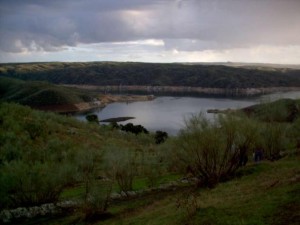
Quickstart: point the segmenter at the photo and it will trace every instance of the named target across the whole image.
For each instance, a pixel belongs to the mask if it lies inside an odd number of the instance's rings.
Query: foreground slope
[[[103,165],[115,160],[120,153],[118,164],[114,163],[108,172],[112,172],[113,168],[124,163],[128,157],[127,152],[132,151],[134,158],[139,154],[143,155],[140,167],[150,162],[151,157],[158,151],[151,136],[136,136],[114,130],[110,127],[100,127],[96,124],[86,124],[67,117],[32,110],[28,107],[13,104],[1,103],[0,108],[0,186],[1,208],[6,208],[22,206],[33,206],[52,200],[53,196],[46,196],[50,191],[58,191],[55,201],[76,196],[80,198],[84,197],[84,183],[86,178],[91,176],[98,181],[98,177],[103,175]],[[221,224],[256,224],[295,225],[299,223],[300,201],[300,175],[299,152],[295,148],[287,150],[282,159],[273,162],[265,161],[258,163],[249,162],[247,166],[238,171],[230,181],[219,183],[214,189],[187,187],[155,192],[141,197],[110,202],[107,217],[101,217],[92,221],[84,219],[82,209],[76,208],[65,214],[53,216],[46,216],[30,219],[20,220],[20,224]],[[145,188],[146,184],[141,184],[141,180],[145,180],[147,173],[138,175],[139,187]],[[152,168],[156,174],[157,164],[150,164],[150,168],[144,167],[140,171],[147,171]],[[161,150],[171,149],[175,151],[174,146],[167,143]],[[112,158],[103,157],[104,150],[108,152]],[[94,167],[92,174],[88,171]],[[12,201],[15,197],[18,201]],[[12,223],[17,224],[18,220]],[[27,198],[23,199],[24,194]]]

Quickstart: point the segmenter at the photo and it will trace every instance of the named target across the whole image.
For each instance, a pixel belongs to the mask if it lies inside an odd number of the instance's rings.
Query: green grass
[[[226,183],[219,184],[215,189],[211,190],[206,189],[198,191],[199,196],[197,199],[199,205],[195,214],[191,217],[186,217],[185,212],[185,208],[176,209],[176,197],[171,195],[161,200],[156,201],[143,209],[137,208],[138,215],[134,216],[130,216],[122,218],[122,224],[184,224],[189,221],[192,224],[258,224],[272,224],[276,219],[277,211],[287,204],[292,201],[294,197],[291,193],[300,189],[299,183],[292,183],[292,180],[296,173],[300,173],[300,168],[298,159],[286,159],[273,163],[265,162],[260,165],[253,165],[246,169],[252,170],[254,166],[259,168],[255,172],[249,175],[238,178]],[[103,224],[121,224],[120,221],[111,220]],[[296,203],[299,208],[299,198]],[[292,215],[298,212],[291,212]],[[180,193],[178,195],[180,199]]]
[[[68,188],[62,192],[61,197],[62,200],[67,199],[78,199],[82,197],[84,193],[84,188],[82,184],[78,184],[76,185]],[[142,177],[138,177],[134,179],[133,184],[133,189],[134,191],[146,189],[150,187],[147,178]],[[159,177],[158,176],[157,184],[155,187],[159,186],[161,184],[166,184],[173,181],[178,180],[181,176],[177,174],[166,174]],[[112,192],[120,193],[121,190],[120,190],[119,186],[115,183],[114,183],[112,188]]]
[[[227,182],[221,183],[214,189],[199,189],[196,191],[188,189],[179,189],[175,191],[155,193],[134,200],[114,202],[110,207],[108,211],[112,214],[111,218],[101,221],[93,221],[94,225],[106,224],[110,225],[115,224],[133,224],[158,225],[178,224],[241,225],[282,225],[289,224],[296,225],[300,217],[300,188],[299,177],[300,171],[299,156],[290,156],[275,162],[270,162],[266,161],[259,164],[251,164],[242,169],[244,175]],[[59,220],[61,224],[91,224],[79,219],[76,222],[76,216],[72,215]],[[194,208],[191,203],[183,204],[179,207],[177,203],[192,194],[196,196],[197,204]],[[188,206],[196,211],[190,214],[187,213]],[[48,220],[47,224],[58,224],[53,220]]]
[[[239,171],[234,179],[217,185],[214,189],[197,189],[192,190],[185,187],[170,191],[156,192],[134,199],[126,201],[113,201],[108,209],[111,217],[104,220],[93,221],[92,224],[174,224],[209,224],[213,225],[234,224],[248,225],[273,224],[279,225],[288,224],[296,225],[299,220],[300,204],[300,174],[299,153],[293,150],[293,153],[276,162],[264,161],[259,164],[250,163]],[[153,136],[147,135],[138,136],[113,130],[109,127],[101,127],[97,125],[80,122],[74,119],[52,113],[44,113],[16,104],[0,103],[0,154],[2,166],[18,160],[37,162],[47,160],[52,156],[57,167],[65,166],[60,161],[62,153],[67,153],[70,157],[77,152],[79,156],[85,156],[80,154],[87,151],[102,152],[110,151],[117,153],[128,151],[138,158],[148,159],[141,162],[151,162],[151,156],[157,154],[160,148],[154,144]],[[83,220],[82,211],[78,209],[72,213],[55,217],[36,218],[22,222],[22,224],[91,224]],[[61,194],[61,199],[80,198],[84,192],[82,184],[67,189]],[[145,189],[148,185],[146,175],[140,174],[134,181],[133,190]],[[164,174],[159,177],[157,185],[179,179],[177,174]],[[99,159],[95,173],[101,172],[103,160]],[[118,192],[118,187],[114,184],[113,190]],[[151,167],[158,166],[154,162]],[[172,147],[167,145],[162,149]],[[50,157],[45,158],[43,153]],[[82,181],[79,177],[77,183]],[[137,168],[142,170],[139,164]],[[83,161],[80,157],[79,162]]]
[[[70,104],[76,104],[76,103],[92,101],[93,95],[89,92],[73,88],[65,87],[52,84],[44,82],[32,81],[20,81],[22,80],[0,77],[0,91],[1,95],[0,100],[13,102],[17,102],[24,105],[35,106],[53,105]]]

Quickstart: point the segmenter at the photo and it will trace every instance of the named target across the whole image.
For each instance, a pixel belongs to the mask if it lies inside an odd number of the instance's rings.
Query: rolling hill
[[[77,111],[76,105],[93,101],[93,95],[89,92],[77,89],[76,88],[64,87],[52,84],[46,82],[36,81],[24,81],[10,78],[0,77],[0,99],[3,101],[12,102],[16,102],[21,104],[30,106],[34,108],[41,109],[53,109],[52,111],[64,112],[65,111]]]
[[[46,81],[57,84],[97,85],[101,86],[110,85],[168,86],[183,86],[213,88],[224,88],[228,89],[241,88],[278,87],[300,87],[300,69],[276,67],[261,65],[248,65],[237,66],[236,64],[220,65],[203,64],[165,63],[146,63],[124,62],[98,62],[78,63],[52,62],[50,63],[33,63],[11,64],[0,64],[0,76],[15,78],[26,80]]]

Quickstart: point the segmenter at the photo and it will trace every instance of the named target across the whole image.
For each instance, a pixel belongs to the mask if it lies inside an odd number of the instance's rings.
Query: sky
[[[292,64],[300,64],[300,0],[48,0],[0,0],[0,62],[4,62],[77,61],[122,61],[155,62],[246,62]]]

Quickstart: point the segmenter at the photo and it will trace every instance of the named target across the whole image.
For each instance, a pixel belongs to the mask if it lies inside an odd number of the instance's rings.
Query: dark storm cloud
[[[122,42],[146,39],[160,39],[164,40],[166,48],[188,51],[211,49],[221,49],[247,47],[258,45],[300,45],[300,30],[299,26],[300,16],[300,0],[294,0],[125,0],[53,0],[49,1],[35,0],[0,0],[0,50],[8,52],[41,51],[58,51],[68,46],[75,46],[80,43],[85,44],[107,42]]]

